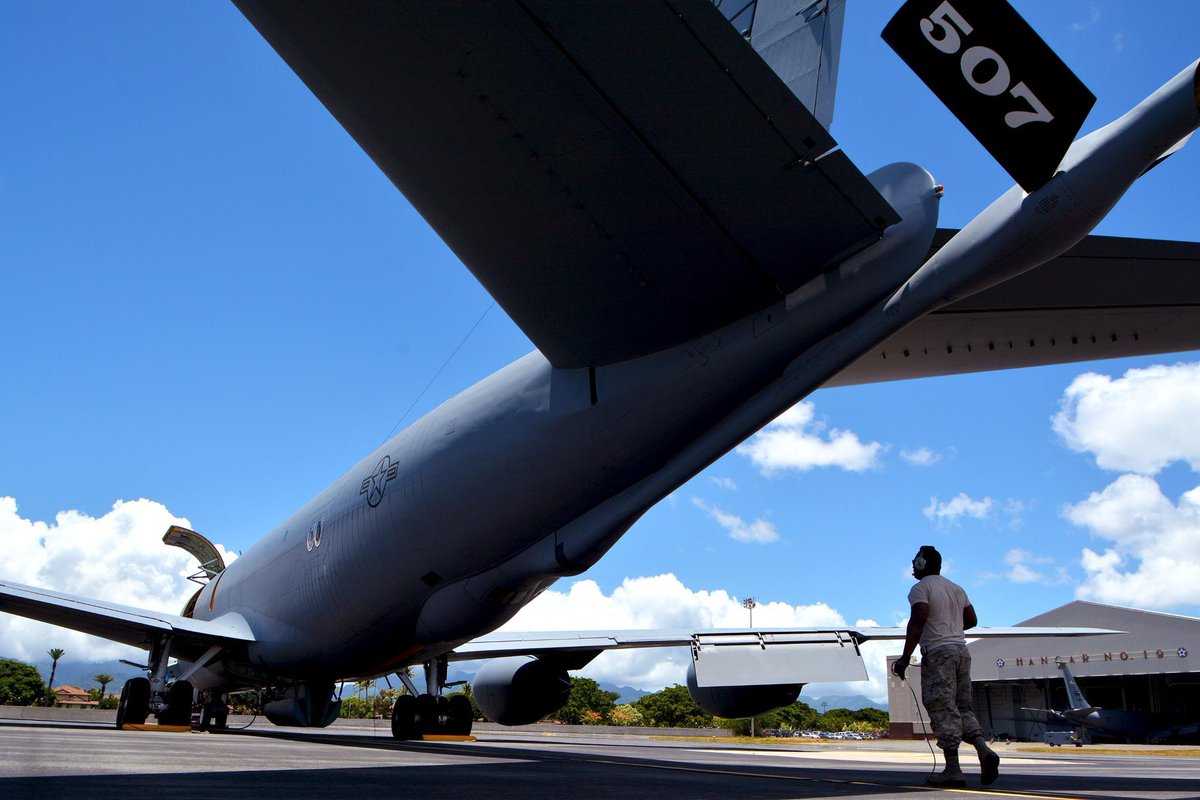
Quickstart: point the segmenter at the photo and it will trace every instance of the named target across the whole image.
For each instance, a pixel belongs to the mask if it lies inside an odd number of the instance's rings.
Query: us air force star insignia
[[[366,494],[369,506],[377,507],[382,500],[387,482],[395,478],[398,471],[398,464],[392,462],[390,456],[385,455],[378,464],[374,473],[362,481],[359,494]]]
[[[998,658],[997,660],[996,658],[996,663],[997,667],[1001,668],[1005,666],[1005,662],[1003,658]]]
[[[1187,657],[1188,653],[1187,648],[1181,647],[1177,650],[1179,657],[1183,658]]]

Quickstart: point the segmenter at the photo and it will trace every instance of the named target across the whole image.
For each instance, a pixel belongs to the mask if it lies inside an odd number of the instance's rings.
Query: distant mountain
[[[127,678],[145,676],[145,672],[116,661],[86,662],[72,660],[68,652],[59,662],[54,679],[55,686],[69,685],[85,689],[99,688],[97,682],[93,680],[93,676],[103,673],[113,676],[114,680],[107,688],[108,692],[119,693]],[[48,681],[53,660],[45,658],[32,662],[42,676],[43,681]]]
[[[868,707],[886,711],[886,704],[880,704],[863,695],[854,695],[844,696],[840,695],[822,696],[807,696],[802,693],[799,699],[820,712],[837,708],[845,708],[851,710],[857,710]],[[822,703],[828,704],[822,709]]]
[[[642,697],[650,693],[631,687],[617,685],[605,682],[599,682],[600,688],[605,691],[617,692],[619,696],[617,701],[617,705],[631,703]]]

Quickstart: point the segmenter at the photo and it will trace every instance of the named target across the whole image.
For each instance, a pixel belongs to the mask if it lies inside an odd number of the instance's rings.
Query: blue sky
[[[0,517],[0,545],[17,554],[0,576],[150,605],[178,606],[182,564],[156,540],[177,517],[232,551],[243,549],[385,438],[390,431],[531,349],[527,340],[252,28],[227,3],[46,3],[0,5],[0,94],[7,103],[0,121],[0,389]],[[738,599],[753,595],[766,605],[755,620],[871,620],[890,625],[906,617],[907,562],[920,544],[936,544],[948,558],[948,574],[966,586],[985,624],[1007,625],[1081,596],[1200,614],[1200,529],[1185,493],[1197,487],[1200,446],[1188,440],[1200,402],[1190,354],[821,391],[775,441],[787,463],[830,465],[764,469],[745,452],[730,454],[654,509],[590,572],[577,600],[647,625],[727,617]],[[878,38],[896,3],[850,0],[833,134],[864,172],[900,160],[920,162],[947,186],[940,224],[960,227],[1013,182]],[[1114,3],[1062,0],[1014,4],[1098,97],[1085,132],[1124,112],[1200,55],[1200,21],[1191,2]],[[1200,155],[1195,144],[1134,186],[1097,233],[1195,240]],[[3,618],[0,635],[20,655],[44,651],[45,630]],[[647,685],[670,671],[662,664],[628,662],[603,676]],[[524,625],[551,624],[571,606],[570,580]],[[1174,559],[1182,588],[1167,592],[1148,564]],[[61,635],[81,654],[109,655],[97,644]],[[1146,398],[1170,398],[1147,422]],[[478,326],[439,375],[437,370],[478,321]]]

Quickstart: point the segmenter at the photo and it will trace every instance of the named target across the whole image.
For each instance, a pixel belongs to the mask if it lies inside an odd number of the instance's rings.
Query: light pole
[[[748,597],[743,601],[742,606],[748,610],[749,614],[749,625],[752,630],[753,628],[753,610],[757,604],[756,600],[752,597]],[[751,738],[755,738],[755,720],[753,716],[750,719],[750,734]]]

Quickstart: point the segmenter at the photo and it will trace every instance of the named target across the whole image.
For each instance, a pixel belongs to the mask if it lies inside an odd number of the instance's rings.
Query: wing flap
[[[825,386],[840,386],[874,382],[1186,351],[1200,349],[1200,243],[1090,236],[1062,256],[1020,276],[942,308],[912,323],[833,378]],[[939,231],[933,248],[935,252],[955,231]]]
[[[827,157],[834,139],[707,0],[617,3],[477,0],[448,4],[418,2],[333,4],[295,0],[238,0],[236,4],[556,367],[609,364],[679,343],[767,305],[845,254],[866,246],[898,218],[876,190],[844,157]]]
[[[242,645],[254,641],[254,637],[242,617],[233,613],[210,621],[193,619],[165,613],[146,610],[9,582],[0,582],[0,611],[79,631],[132,646],[148,648],[158,635],[172,633],[172,655],[184,659],[198,657],[214,644],[226,646]]]

